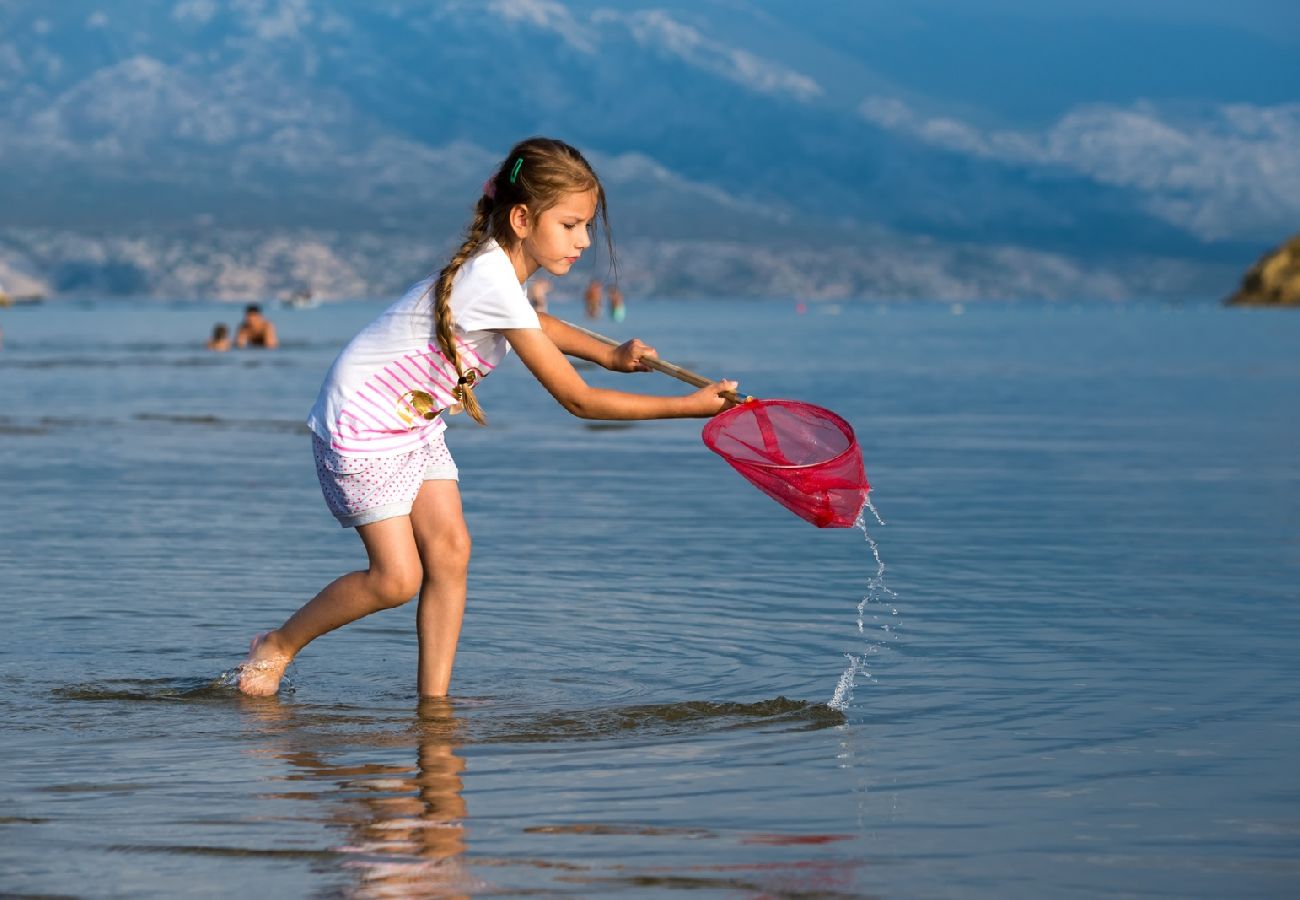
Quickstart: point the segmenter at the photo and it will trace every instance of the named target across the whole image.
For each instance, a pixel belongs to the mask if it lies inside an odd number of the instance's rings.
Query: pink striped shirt
[[[431,277],[412,285],[402,297],[348,343],[331,366],[307,421],[312,430],[342,455],[385,456],[410,452],[446,428],[441,414],[455,403],[451,393],[459,374],[440,349],[436,337]],[[541,328],[507,255],[494,240],[489,240],[482,251],[466,263],[453,283],[451,305],[462,369],[474,369],[482,379],[505,358],[510,346],[498,329]]]

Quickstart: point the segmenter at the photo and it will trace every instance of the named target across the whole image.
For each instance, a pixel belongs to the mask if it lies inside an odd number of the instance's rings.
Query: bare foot
[[[274,641],[272,632],[266,632],[253,638],[250,644],[249,657],[241,664],[238,687],[242,693],[252,696],[272,696],[276,694],[285,670],[292,659],[291,655],[280,651]]]

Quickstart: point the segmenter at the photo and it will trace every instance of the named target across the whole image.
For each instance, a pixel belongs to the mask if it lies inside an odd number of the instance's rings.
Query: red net
[[[852,527],[866,499],[869,488],[858,443],[850,424],[831,411],[806,403],[783,400],[752,400],[713,417],[703,429],[704,442],[750,482],[802,518],[819,527]]]

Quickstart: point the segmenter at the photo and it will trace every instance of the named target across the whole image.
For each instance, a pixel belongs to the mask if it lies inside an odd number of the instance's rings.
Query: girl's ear
[[[527,206],[523,204],[517,204],[512,206],[508,214],[509,224],[517,239],[527,238],[530,230],[530,215]]]

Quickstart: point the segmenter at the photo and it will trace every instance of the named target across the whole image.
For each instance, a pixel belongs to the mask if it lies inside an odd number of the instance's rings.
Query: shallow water
[[[884,526],[867,519],[885,565],[886,595],[862,531],[816,531],[749,487],[701,445],[698,421],[591,425],[566,416],[514,361],[482,387],[490,428],[454,420],[449,434],[475,544],[470,604],[450,703],[415,701],[413,608],[383,613],[317,641],[292,668],[293,691],[272,700],[246,700],[218,684],[256,631],[276,624],[327,581],[364,560],[355,536],[334,526],[318,494],[302,420],[334,352],[380,308],[362,303],[274,313],[286,345],[278,352],[210,355],[197,348],[213,323],[236,312],[212,305],[49,304],[0,314],[0,478],[7,512],[0,524],[0,893],[93,896],[445,896],[451,894],[980,897],[1035,896],[1287,897],[1300,889],[1300,587],[1300,316],[1199,307],[1143,306],[813,306],[717,302],[637,305],[613,333],[646,336],[673,362],[741,380],[748,392],[821,402],[857,426]],[[676,391],[663,377],[583,372],[599,383]],[[863,660],[844,712],[831,709],[848,653]]]

